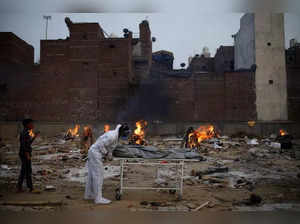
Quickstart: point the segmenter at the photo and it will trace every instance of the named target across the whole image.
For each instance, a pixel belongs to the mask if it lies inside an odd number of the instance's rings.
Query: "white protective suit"
[[[122,125],[118,124],[115,130],[109,131],[105,133],[97,139],[95,143],[91,146],[88,152],[88,159],[87,163],[88,169],[88,176],[86,184],[84,199],[94,199],[96,204],[107,204],[111,202],[111,201],[102,197],[102,188],[104,176],[104,170],[102,160],[103,156],[111,155],[114,148],[118,143],[119,135],[119,130]]]

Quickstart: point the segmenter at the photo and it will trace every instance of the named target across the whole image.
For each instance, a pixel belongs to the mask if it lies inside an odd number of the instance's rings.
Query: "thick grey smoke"
[[[148,120],[146,121],[159,121],[168,119],[169,103],[169,97],[161,91],[165,88],[164,83],[159,80],[151,80],[151,83],[144,83],[140,84],[137,88],[133,90],[133,93],[128,100],[126,107],[128,109],[125,111],[121,111],[118,116],[117,119],[118,122],[127,121]]]

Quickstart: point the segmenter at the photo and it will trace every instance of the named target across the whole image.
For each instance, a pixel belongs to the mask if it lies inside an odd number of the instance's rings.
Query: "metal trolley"
[[[178,200],[182,199],[183,191],[184,167],[185,162],[188,160],[181,159],[151,159],[129,158],[115,158],[120,161],[120,186],[116,190],[116,195],[115,193],[116,200],[121,200],[122,195],[124,192],[124,190],[169,190],[169,193],[173,194],[178,193]],[[156,187],[157,186],[141,186],[143,187],[135,186],[130,186],[125,184],[126,179],[124,176],[126,169],[131,166],[139,166],[139,167],[143,166],[156,169],[157,174],[160,169],[172,169],[172,175],[174,175],[172,180],[173,186],[168,185],[164,187],[160,185]],[[135,181],[134,184],[138,184]]]

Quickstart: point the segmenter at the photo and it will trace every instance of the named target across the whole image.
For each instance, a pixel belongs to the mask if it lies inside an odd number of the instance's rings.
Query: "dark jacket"
[[[29,134],[29,130],[25,128],[24,129],[21,133],[20,136],[20,149],[19,154],[22,158],[23,157],[25,156],[25,152],[27,152],[31,155],[32,150],[31,145],[34,139],[35,138],[32,138]]]

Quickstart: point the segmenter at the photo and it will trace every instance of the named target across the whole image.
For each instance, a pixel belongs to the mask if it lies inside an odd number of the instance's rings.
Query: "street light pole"
[[[47,36],[48,24],[48,20],[51,20],[51,16],[47,15],[49,16],[44,15],[43,17],[46,21],[46,39],[47,41]]]

